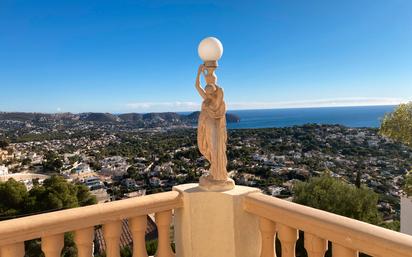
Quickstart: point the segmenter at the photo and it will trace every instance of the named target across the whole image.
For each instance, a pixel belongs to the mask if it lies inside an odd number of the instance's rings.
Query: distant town
[[[132,114],[117,115],[98,113],[72,114],[0,113],[0,180],[5,181],[11,178],[23,182],[28,189],[54,174],[60,174],[69,182],[86,184],[99,202],[104,202],[133,197],[169,190],[175,185],[184,183],[197,182],[199,177],[208,170],[208,163],[200,154],[196,145],[196,131],[195,126],[198,113],[183,115],[174,113]],[[335,177],[356,185],[363,184],[374,190],[380,196],[378,208],[385,221],[399,220],[399,197],[402,193],[403,177],[407,170],[411,169],[412,153],[411,149],[380,136],[375,128],[350,128],[337,125],[308,125],[280,128],[228,130],[228,172],[237,184],[257,187],[267,194],[287,199],[293,197],[293,186],[298,181],[305,181],[314,176],[319,176],[326,172]],[[229,122],[238,122],[239,118],[231,114],[228,118]]]

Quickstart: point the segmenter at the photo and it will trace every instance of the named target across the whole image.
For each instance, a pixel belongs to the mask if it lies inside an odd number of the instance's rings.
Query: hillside
[[[145,126],[143,124],[148,124],[160,126],[166,126],[172,124],[176,125],[179,124],[193,125],[197,122],[200,112],[198,111],[186,115],[173,112],[153,113],[147,113],[143,114],[137,113],[113,114],[109,113],[101,113],[91,112],[75,114],[71,113],[54,113],[56,114],[43,113],[7,112],[0,112],[0,121],[32,122],[39,123],[62,121],[70,121],[74,122],[78,121],[98,123],[126,123]],[[241,121],[239,116],[228,113],[226,115],[226,119],[228,123]]]
[[[197,112],[192,112],[191,114],[184,116],[184,119],[189,122],[193,123],[197,122],[198,119],[200,114],[200,111],[195,111]],[[235,123],[240,122],[240,117],[234,114],[228,113],[226,113],[226,121],[229,123]]]

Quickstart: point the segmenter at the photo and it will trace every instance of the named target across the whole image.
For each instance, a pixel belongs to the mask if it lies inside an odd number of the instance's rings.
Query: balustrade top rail
[[[53,212],[14,219],[0,222],[0,246],[61,233],[65,232],[107,223],[112,221],[169,210],[182,207],[182,202],[178,192],[169,192],[161,193],[111,202],[76,208]]]
[[[284,225],[310,233],[322,238],[352,249],[374,256],[408,257],[412,256],[412,236],[389,230],[363,222],[327,212],[279,199],[259,193],[254,193],[244,197],[244,207],[246,211]]]

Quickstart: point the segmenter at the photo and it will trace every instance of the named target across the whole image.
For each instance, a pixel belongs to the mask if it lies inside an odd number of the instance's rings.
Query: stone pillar
[[[400,232],[403,233],[407,234],[412,235],[412,197],[407,197],[401,196],[401,200],[400,207],[401,211],[400,220]]]
[[[203,191],[197,184],[185,184],[174,187],[173,190],[181,193],[184,203],[182,208],[175,210],[175,219],[174,224],[176,248],[176,256],[183,257],[258,257],[260,253],[261,243],[261,238],[259,230],[259,218],[252,214],[248,213],[243,210],[242,197],[250,193],[259,192],[259,189],[242,186],[237,186],[231,190],[220,192]]]

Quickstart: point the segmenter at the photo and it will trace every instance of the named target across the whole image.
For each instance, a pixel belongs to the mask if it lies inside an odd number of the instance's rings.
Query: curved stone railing
[[[275,247],[274,238],[276,234],[281,243],[281,247],[282,257],[295,257],[295,245],[299,235],[299,230],[304,232],[304,245],[309,257],[317,257],[324,256],[328,246],[328,241],[332,242],[332,252],[334,257],[355,257],[360,252],[373,256],[408,257],[412,257],[412,236],[407,235],[362,222],[327,212],[304,206],[258,193],[253,193],[244,197],[244,209],[248,212],[258,216],[260,220],[259,226],[262,238],[261,257],[275,257]]]
[[[168,192],[89,206],[58,211],[0,222],[0,257],[24,257],[24,241],[41,237],[41,248],[46,257],[59,257],[64,243],[64,232],[74,232],[77,249],[79,257],[92,257],[94,230],[94,225],[103,225],[103,232],[106,243],[106,257],[120,257],[120,239],[122,224],[121,220],[126,218],[130,219],[130,228],[133,239],[133,257],[147,257],[145,245],[145,234],[147,222],[147,214],[155,213],[155,218],[158,231],[158,248],[156,256],[161,257],[174,257],[170,244],[170,226],[172,219],[172,210],[183,206],[178,192]]]
[[[282,257],[295,257],[295,246],[299,236],[299,230],[304,232],[304,245],[309,257],[322,257],[328,248],[328,241],[332,242],[332,252],[334,257],[355,257],[360,252],[373,256],[412,257],[412,236],[403,234],[337,215],[264,195],[253,188],[237,186],[232,190],[221,192],[208,192],[201,189],[195,184],[188,184],[175,187],[175,191],[101,204],[71,209],[9,220],[0,222],[0,257],[24,257],[24,241],[41,237],[41,247],[46,257],[59,257],[64,245],[64,232],[74,232],[79,257],[91,257],[95,225],[103,225],[103,233],[106,243],[106,257],[120,257],[120,238],[123,219],[129,219],[129,224],[133,239],[133,257],[147,257],[145,245],[145,234],[148,214],[154,213],[158,231],[158,244],[157,257],[175,257],[170,245],[170,226],[172,222],[172,210],[176,210],[174,214],[174,228],[177,257],[207,257],[211,256],[222,257],[275,257],[275,236],[280,240]]]

